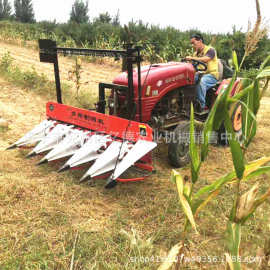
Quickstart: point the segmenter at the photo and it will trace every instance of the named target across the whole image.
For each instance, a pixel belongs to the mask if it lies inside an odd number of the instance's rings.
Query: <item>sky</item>
[[[197,29],[203,32],[214,33],[225,33],[232,32],[234,24],[237,30],[242,30],[244,33],[247,29],[249,19],[253,24],[256,20],[256,11],[255,0],[164,0],[139,0],[135,1],[125,0],[89,0],[89,13],[90,21],[101,13],[108,12],[111,16],[115,16],[119,10],[121,25],[126,24],[133,19],[135,21],[141,20],[145,23],[149,23],[149,25],[157,25],[161,27],[171,26],[181,31],[192,29]],[[68,21],[72,6],[75,0],[32,0],[36,21],[47,20],[55,20],[60,23]],[[270,22],[270,0],[260,0],[261,14],[268,26]]]

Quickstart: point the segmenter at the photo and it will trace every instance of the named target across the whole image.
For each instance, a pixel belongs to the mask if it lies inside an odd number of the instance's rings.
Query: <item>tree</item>
[[[33,9],[32,2],[31,0],[16,0],[14,1],[15,15],[15,19],[18,21],[25,23],[31,23],[35,22],[34,13]]]
[[[98,17],[94,19],[95,22],[100,23],[111,23],[112,19],[112,17],[108,14],[110,13],[106,12],[104,13],[100,13]]]
[[[120,13],[118,8],[117,14],[113,17],[112,22],[113,25],[116,26],[120,26]]]
[[[88,12],[88,1],[85,1],[85,3],[81,0],[75,0],[74,5],[73,3],[72,9],[70,14],[70,18],[69,21],[71,22],[75,22],[79,24],[84,23],[88,23],[89,19]]]
[[[0,20],[7,19],[11,17],[11,6],[8,0],[0,0]]]

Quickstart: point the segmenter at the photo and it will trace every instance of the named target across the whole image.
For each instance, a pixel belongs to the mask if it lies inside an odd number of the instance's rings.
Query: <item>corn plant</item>
[[[79,92],[82,84],[81,79],[81,72],[82,74],[81,63],[82,65],[80,57],[76,57],[75,59],[75,63],[73,67],[73,69],[68,71],[68,79],[74,82],[75,83],[76,93],[76,97],[78,100],[79,96]]]
[[[186,219],[183,231],[182,241],[171,249],[170,255],[181,257],[185,251],[185,240],[189,227],[192,227],[196,234],[198,232],[196,218],[199,212],[212,200],[218,195],[225,184],[231,183],[235,183],[235,188],[233,196],[232,207],[227,225],[227,249],[225,253],[226,260],[231,270],[241,270],[241,261],[239,251],[241,243],[241,230],[246,221],[251,217],[258,207],[262,205],[270,195],[270,188],[263,194],[258,195],[259,185],[258,181],[250,190],[241,195],[243,182],[254,178],[262,174],[270,171],[270,166],[266,164],[270,162],[270,157],[264,157],[247,163],[245,156],[246,151],[252,140],[256,134],[257,125],[256,116],[260,106],[260,101],[268,87],[270,76],[270,54],[261,65],[257,75],[255,79],[242,79],[243,90],[233,96],[231,94],[242,64],[243,64],[243,59],[239,67],[236,53],[233,52],[232,59],[235,70],[234,74],[228,86],[218,97],[203,127],[203,141],[201,145],[197,145],[195,141],[195,126],[193,105],[191,103],[190,128],[190,137],[189,152],[191,160],[191,182],[185,182],[179,172],[172,170],[171,180],[176,184],[180,203]],[[212,131],[218,130],[222,123],[224,124],[228,139],[233,163],[233,170],[210,184],[205,186],[194,192],[194,186],[199,180],[200,169],[202,164],[206,159],[209,151],[209,137]],[[242,141],[238,140],[232,126],[229,110],[231,106],[236,103],[242,104]],[[248,33],[247,38],[247,42],[251,42],[250,37],[252,36],[258,40],[261,34],[259,33],[260,15],[258,19],[252,34]],[[174,260],[167,260],[160,266],[159,270],[169,269],[172,265]],[[252,45],[246,45],[246,50],[251,50],[245,53],[244,58],[256,47],[256,43],[252,38]],[[180,266],[179,260],[176,265],[177,270]],[[257,8],[259,8],[258,0],[256,0]],[[259,16],[261,12],[257,12]]]
[[[89,96],[88,94],[88,99],[82,92],[82,88],[83,86],[88,84],[90,82],[86,81],[82,81],[82,79],[81,74],[83,73],[82,68],[82,61],[80,57],[75,57],[75,62],[72,68],[68,72],[68,80],[73,82],[76,90],[75,98],[77,102],[81,107],[85,108],[89,108],[90,105]]]
[[[270,65],[266,66],[270,61],[270,55],[261,67],[260,71],[255,80],[248,80],[250,83],[239,93],[233,97],[229,97],[236,78],[237,68],[229,86],[218,98],[203,128],[203,135],[204,139],[200,148],[195,142],[195,135],[193,106],[191,106],[190,129],[190,140],[189,151],[191,159],[191,182],[186,182],[178,172],[173,170],[171,180],[176,184],[179,196],[179,200],[186,217],[183,238],[185,238],[189,225],[198,233],[195,220],[199,212],[212,200],[218,195],[224,185],[232,182],[236,183],[233,205],[227,226],[228,242],[228,253],[226,253],[227,260],[232,270],[242,269],[240,261],[234,258],[239,258],[239,250],[241,238],[241,228],[244,224],[252,215],[255,211],[270,195],[270,187],[265,194],[257,196],[259,184],[255,184],[250,190],[241,195],[241,183],[248,180],[270,171],[270,166],[265,166],[270,160],[270,156],[261,158],[248,163],[246,162],[245,155],[246,150],[256,133],[256,115],[258,111],[261,97],[267,88],[270,77]],[[233,171],[220,178],[209,185],[203,187],[196,192],[193,192],[194,186],[199,179],[199,174],[201,165],[206,159],[209,148],[209,136],[213,130],[216,130],[224,122],[227,134],[232,134],[228,138],[234,167]],[[243,142],[238,141],[233,130],[229,110],[230,105],[236,102],[241,102],[242,106],[243,128]],[[260,91],[259,87],[260,81],[266,79],[264,86]],[[178,246],[178,250],[181,251],[184,245],[184,240],[182,244]],[[234,56],[235,66],[237,66],[236,58]],[[159,268],[163,270],[169,268]]]

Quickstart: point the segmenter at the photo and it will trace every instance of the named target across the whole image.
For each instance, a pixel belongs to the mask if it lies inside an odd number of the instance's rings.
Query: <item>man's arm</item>
[[[207,52],[205,56],[200,57],[192,56],[188,56],[187,55],[186,60],[195,60],[200,61],[206,63],[208,62],[215,57],[216,52],[215,51],[213,48],[210,48]]]
[[[205,63],[209,62],[212,58],[211,58],[207,56],[199,57],[191,56],[187,56],[185,59],[189,61],[191,60],[195,60],[200,61]]]

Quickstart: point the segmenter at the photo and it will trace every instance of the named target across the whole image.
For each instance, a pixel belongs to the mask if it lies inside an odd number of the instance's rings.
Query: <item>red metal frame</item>
[[[46,106],[46,114],[48,118],[66,123],[97,132],[106,134],[119,138],[131,141],[132,142],[136,142],[140,139],[148,141],[153,141],[153,132],[151,127],[144,123],[137,122],[114,116],[104,114],[93,111],[87,110],[53,102],[48,102]]]
[[[141,123],[110,115],[108,115],[84,109],[74,107],[54,102],[48,102],[46,106],[46,114],[48,118],[69,124],[95,132],[107,134],[118,139],[128,140],[134,143],[141,139],[148,141],[153,141],[153,132],[151,127],[144,123]],[[151,151],[139,160],[142,162],[137,162],[134,166],[138,167],[147,171],[152,172],[154,169],[152,165],[152,156]],[[122,182],[140,181],[144,180],[148,176],[143,176],[145,177],[131,178],[127,179],[117,178],[117,181]],[[106,174],[99,177],[94,177],[94,179],[104,178]],[[72,169],[76,169],[84,167],[86,165],[81,165],[81,166]]]

